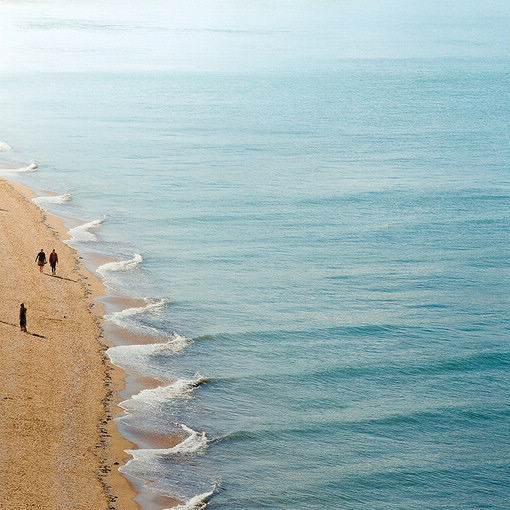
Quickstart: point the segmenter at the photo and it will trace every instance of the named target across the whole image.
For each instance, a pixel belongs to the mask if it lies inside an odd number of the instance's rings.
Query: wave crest
[[[78,226],[73,228],[68,231],[71,236],[71,241],[81,241],[86,242],[93,241],[97,241],[97,236],[88,230],[98,228],[105,220],[105,218],[101,219],[97,219]]]
[[[180,352],[190,344],[194,341],[192,339],[174,332],[171,337],[167,342],[156,344],[152,344],[155,348],[155,352],[163,353],[168,352],[175,354]]]
[[[96,272],[105,278],[105,274],[109,272],[122,272],[129,271],[137,267],[143,260],[142,255],[135,253],[132,259],[110,262],[103,264],[97,268]]]
[[[155,355],[163,356],[174,356],[182,351],[193,342],[193,339],[184,336],[174,332],[166,342],[153,344],[125,345],[111,347],[106,351],[112,363],[123,368],[132,368],[139,371],[147,365],[149,358]],[[165,374],[161,374],[160,377],[165,377]]]
[[[176,506],[171,509],[164,509],[167,510],[203,510],[208,507],[208,502],[214,494],[214,489],[210,491],[196,496],[195,496],[182,505]]]
[[[166,386],[161,386],[151,389],[145,389],[134,395],[129,399],[119,404],[120,407],[126,410],[133,408],[139,402],[153,405],[163,403],[171,399],[179,398],[180,399],[190,398],[196,389],[211,380],[197,374],[195,379],[179,379]]]
[[[180,425],[186,433],[187,432],[189,435],[186,439],[177,445],[170,449],[172,454],[179,453],[177,454],[189,455],[196,454],[202,451],[206,448],[208,443],[208,439],[205,432],[198,432],[183,424]]]
[[[33,198],[32,201],[38,205],[51,203],[52,204],[62,204],[71,200],[72,196],[70,193],[64,193],[66,194],[59,195],[41,196]]]
[[[125,320],[133,316],[150,312],[152,312],[165,307],[169,302],[167,299],[157,299],[145,298],[146,305],[138,307],[127,308],[123,310],[107,315],[106,318],[118,326],[123,327],[126,325]]]
[[[38,167],[37,163],[33,160],[28,166],[16,168],[1,168],[0,171],[5,172],[24,173],[37,171]]]
[[[183,424],[179,425],[189,434],[182,442],[171,448],[161,449],[148,449],[124,450],[133,457],[126,465],[127,466],[130,462],[138,460],[146,461],[156,456],[165,456],[180,455],[191,456],[200,454],[206,449],[209,441],[205,433],[206,432],[198,432]]]
[[[13,150],[11,146],[5,142],[1,141],[0,142],[0,152],[9,152]]]

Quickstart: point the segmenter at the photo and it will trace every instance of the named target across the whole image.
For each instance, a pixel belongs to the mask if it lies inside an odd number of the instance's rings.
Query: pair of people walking
[[[37,255],[35,259],[39,267],[40,272],[43,272],[44,265],[47,263],[46,254],[42,248]],[[56,276],[56,265],[58,261],[58,256],[54,248],[49,256],[49,261],[52,272],[52,276]]]
[[[26,324],[27,320],[26,313],[27,315],[27,309],[23,303],[21,303],[19,313],[19,322],[21,331],[27,332]],[[39,267],[40,271],[42,274],[44,266],[47,262],[46,255],[42,248],[36,256],[35,260]],[[56,267],[58,260],[58,256],[54,248],[49,256],[49,261],[52,273],[52,277],[56,275]]]

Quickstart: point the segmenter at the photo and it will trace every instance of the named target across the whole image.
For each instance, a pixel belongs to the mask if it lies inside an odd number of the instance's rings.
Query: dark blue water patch
[[[246,446],[248,442],[265,442],[274,440],[283,441],[299,441],[300,437],[304,442],[308,443],[312,441],[321,442],[324,438],[324,433],[328,433],[334,427],[335,423],[328,423],[318,424],[312,423],[308,426],[291,428],[287,427],[257,429],[256,431],[242,430],[231,432],[224,436],[213,439],[213,443],[233,442],[240,441]]]
[[[483,479],[484,475],[472,477],[477,468],[482,468],[483,474],[492,473],[500,476],[493,481],[495,502],[500,499],[504,473],[499,472],[504,460],[482,464],[476,458],[452,459],[446,466],[439,464],[435,458],[420,457],[420,447],[418,443],[409,445],[396,441],[383,440],[377,450],[368,449],[365,456],[352,457],[353,452],[344,451],[347,444],[341,441],[337,443],[336,453],[333,457],[321,459],[323,467],[328,470],[329,476],[322,476],[321,471],[307,464],[307,458],[294,463],[293,477],[273,470],[275,465],[260,463],[259,475],[268,470],[278,478],[269,484],[261,484],[257,476],[246,478],[226,477],[224,483],[225,492],[219,494],[212,503],[212,507],[227,508],[234,504],[234,508],[256,508],[272,500],[280,503],[282,508],[287,508],[285,501],[293,508],[298,508],[304,493],[310,498],[306,508],[322,508],[326,507],[345,508],[429,508],[428,502],[434,491],[438,502],[452,502],[452,498],[444,499],[443,490],[448,492],[450,476],[453,483],[463,484],[463,478],[458,482],[453,473],[463,469],[471,479]],[[254,483],[252,497],[229,498],[229,494],[238,494],[234,487],[250,482]],[[355,447],[358,454],[363,448],[362,444],[356,442]],[[400,449],[400,456],[394,456],[395,447]],[[302,445],[305,452],[309,445],[306,441]],[[305,472],[309,474],[305,480],[300,474]],[[289,451],[290,460],[295,456]],[[468,491],[468,498],[473,495]],[[299,486],[299,491],[293,492]]]
[[[402,328],[400,336],[393,328],[348,328],[344,327],[306,332],[273,331],[261,333],[221,334],[199,338],[176,358],[172,352],[156,353],[149,356],[151,364],[165,367],[168,372],[181,377],[191,377],[202,364],[206,370],[202,375],[214,377],[215,381],[209,384],[208,391],[223,385],[228,392],[243,391],[249,386],[272,387],[280,384],[303,388],[312,384],[327,391],[346,385],[341,381],[372,381],[397,380],[409,377],[434,377],[444,374],[455,374],[497,371],[507,369],[509,362],[508,352],[497,349],[497,342],[491,350],[480,352],[480,347],[475,344],[480,340],[487,343],[486,326],[470,331],[471,338],[464,340],[466,347],[452,356],[452,342],[462,338],[462,331],[456,331],[436,325],[432,328]],[[247,355],[253,358],[248,364],[244,360]],[[354,386],[345,391],[360,391]]]
[[[259,436],[260,432],[255,432],[244,430],[239,430],[237,431],[231,432],[224,436],[211,439],[211,443],[222,442],[251,441],[255,441],[259,440]]]
[[[333,367],[329,361],[324,361],[324,367],[318,368],[314,365],[310,370],[294,374],[284,373],[272,376],[273,380],[283,379],[289,384],[305,384],[319,381],[326,384],[341,379],[359,378],[376,376],[385,377],[399,377],[423,375],[434,375],[443,373],[500,370],[510,367],[510,352],[485,352],[452,359],[431,358],[429,354],[418,359],[418,352],[415,358],[406,358],[397,361],[385,358],[376,363],[372,363],[361,360],[356,364],[343,365],[340,359]],[[244,379],[254,384],[261,383],[265,376],[257,376],[251,377],[247,375]]]
[[[388,438],[397,437],[410,439],[414,434],[428,435],[442,433],[451,433],[454,429],[459,429],[472,432],[485,426],[485,422],[491,422],[491,426],[499,426],[501,436],[505,421],[509,418],[509,408],[495,408],[481,407],[477,409],[465,408],[449,408],[401,413],[378,418],[376,417],[358,421],[338,423],[338,428],[342,430],[348,430],[376,436],[380,435]]]
[[[354,278],[353,275],[345,274],[338,274],[340,275],[325,276],[326,281],[327,280],[340,281],[352,280]]]
[[[423,508],[437,509],[464,508],[489,508],[504,509],[509,500],[503,493],[509,470],[504,466],[488,466],[481,461],[467,468],[460,465],[448,467],[438,465],[435,469],[397,470],[380,471],[369,475],[344,477],[336,482],[340,495],[340,508],[365,508],[367,504],[372,508],[418,509]],[[356,492],[355,487],[360,487]]]
[[[479,201],[500,201],[498,200],[508,201],[508,205],[510,205],[510,195],[501,192],[497,190],[493,193],[487,193],[487,190],[483,188],[477,189],[473,189],[467,190],[459,192],[457,198],[460,201],[465,202],[466,200]],[[470,193],[465,193],[468,191]]]
[[[495,255],[494,256],[485,258],[480,260],[467,261],[466,266],[487,271],[487,270],[492,269],[508,269],[510,266],[510,262],[507,256]]]
[[[343,421],[339,419],[317,423],[312,420],[302,426],[291,428],[283,426],[276,428],[271,427],[254,430],[238,430],[214,439],[214,443],[225,443],[237,442],[241,443],[240,448],[249,448],[249,443],[286,444],[299,442],[308,448],[319,448],[314,454],[320,455],[321,451],[337,444],[339,451],[346,448],[344,441],[346,437],[353,442],[350,454],[368,458],[376,452],[391,452],[391,447],[386,442],[396,440],[413,440],[413,435],[422,434],[421,440],[424,444],[435,439],[436,435],[447,431],[453,438],[465,433],[470,434],[473,428],[477,429],[485,426],[485,422],[489,421],[493,430],[496,425],[500,427],[499,433],[495,434],[494,440],[504,439],[504,425],[510,410],[501,406],[500,409],[483,407],[475,410],[465,409],[450,409],[431,411],[423,411],[355,421]],[[447,445],[448,435],[442,439]]]
[[[204,335],[195,339],[199,341],[223,342],[227,343],[232,342],[251,343],[251,341],[262,342],[271,342],[276,346],[281,342],[293,343],[300,342],[304,339],[315,339],[319,341],[326,341],[337,338],[342,337],[350,338],[355,337],[375,337],[379,338],[396,337],[419,337],[434,330],[434,328],[429,328],[410,326],[403,324],[386,324],[337,325],[327,328],[318,328],[307,330],[296,330],[288,329],[246,332],[241,332],[233,334],[224,333],[220,333],[213,335]]]
[[[510,353],[506,352],[484,352],[460,358],[447,360],[441,360],[431,363],[431,366],[419,367],[410,367],[411,373],[431,373],[459,371],[464,372],[475,370],[480,370],[503,369],[510,366]]]
[[[193,348],[203,344],[204,349],[220,350],[224,346],[231,347],[235,350],[241,348],[256,352],[260,351],[262,356],[270,358],[285,353],[287,348],[292,350],[293,355],[304,356],[312,355],[322,357],[337,353],[343,356],[357,352],[358,360],[366,360],[379,349],[386,351],[387,356],[393,356],[399,350],[405,350],[419,346],[427,351],[430,345],[437,349],[442,344],[449,349],[452,341],[462,341],[468,345],[473,341],[478,341],[484,339],[479,333],[485,328],[452,326],[441,322],[434,322],[423,325],[381,324],[341,325],[328,328],[311,329],[307,331],[291,330],[258,331],[237,333],[220,333],[195,338],[197,343]],[[486,339],[479,345],[486,345],[488,339],[494,337],[497,331],[491,332],[485,323]],[[474,333],[471,337],[465,335],[467,331]],[[500,345],[495,336],[494,346]],[[508,322],[503,326],[510,327]]]
[[[470,219],[466,221],[465,220],[465,224],[470,225],[493,226],[498,226],[502,228],[504,228],[506,224],[506,219],[504,218],[486,218],[484,219]]]
[[[441,309],[445,310],[449,308],[448,305],[437,303],[429,303],[425,304],[411,304],[407,305],[408,308],[413,309]]]

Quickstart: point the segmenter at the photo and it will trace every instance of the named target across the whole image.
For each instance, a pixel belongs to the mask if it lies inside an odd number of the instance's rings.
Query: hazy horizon
[[[510,24],[510,5],[502,1],[494,1],[481,5],[475,2],[430,2],[425,6],[416,1],[366,2],[343,1],[297,2],[289,10],[287,0],[276,4],[263,1],[238,3],[228,0],[217,2],[201,1],[183,6],[173,0],[126,7],[122,2],[102,4],[56,2],[22,3],[0,2],[0,71],[88,71],[117,70],[222,71],[237,68],[242,71],[257,71],[328,70],[334,68],[336,61],[346,59],[477,58],[507,58],[510,53],[510,44],[507,32]]]

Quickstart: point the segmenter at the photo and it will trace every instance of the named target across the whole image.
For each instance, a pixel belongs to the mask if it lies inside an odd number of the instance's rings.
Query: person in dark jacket
[[[20,328],[22,332],[27,332],[26,325],[26,315],[27,309],[22,302],[20,306],[19,317]]]
[[[58,256],[54,249],[53,249],[49,256],[49,261],[51,268],[53,277],[56,273],[56,265],[58,261]]]
[[[43,270],[43,268],[46,263],[46,255],[43,249],[41,249],[41,250],[37,255],[35,260],[37,261],[40,271],[41,273]]]

